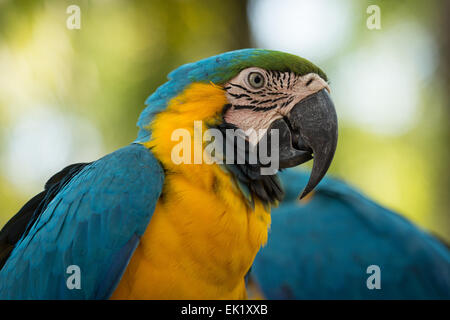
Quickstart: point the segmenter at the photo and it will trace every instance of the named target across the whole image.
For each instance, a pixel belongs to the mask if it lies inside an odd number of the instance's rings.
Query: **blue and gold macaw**
[[[279,173],[286,193],[284,202],[271,213],[272,220],[268,243],[256,256],[250,274],[251,297],[264,297],[270,299],[450,299],[450,248],[440,240],[419,228],[398,214],[379,205],[342,181],[328,176],[323,179],[313,192],[300,202],[296,197],[296,191],[308,182],[308,172],[290,169]],[[378,266],[379,286],[373,286],[374,280],[368,279],[376,273],[369,266]]]
[[[252,161],[246,154],[239,162],[238,137],[225,145],[224,149],[210,154],[226,160],[220,163],[203,160],[205,140],[195,138],[197,131],[215,130],[214,142],[223,137],[228,143],[228,132],[240,129],[243,133],[252,130],[266,132],[267,139],[252,136],[252,145],[262,148],[261,142],[277,137],[275,148],[280,169],[295,166],[314,158],[312,174],[301,196],[307,195],[324,176],[332,160],[337,144],[337,120],[324,72],[307,60],[285,53],[260,49],[246,49],[226,53],[182,66],[169,74],[169,80],[155,91],[148,99],[138,122],[139,134],[134,142],[94,162],[70,165],[52,177],[45,186],[45,190],[33,198],[5,225],[0,234],[0,299],[237,299],[246,298],[245,278],[260,247],[266,243],[271,219],[270,207],[282,199],[283,191],[275,171],[267,171],[272,164],[261,158]],[[74,287],[68,285],[73,270],[78,270],[78,285]]]

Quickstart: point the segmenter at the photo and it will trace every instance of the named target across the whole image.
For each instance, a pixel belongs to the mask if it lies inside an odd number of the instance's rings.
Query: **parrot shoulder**
[[[32,226],[41,213],[44,211],[48,204],[69,181],[89,163],[77,163],[66,167],[51,177],[45,185],[44,191],[41,192],[28,201],[3,227],[0,232],[0,269],[2,268],[19,239],[29,230],[28,226]]]
[[[70,175],[70,169],[51,177],[45,189],[51,190],[53,185],[56,189],[54,194],[44,191],[23,208],[23,212],[16,219],[30,217],[28,221],[16,226],[16,238],[22,232],[0,272],[0,297],[12,299],[104,299],[110,296],[122,275],[151,218],[162,189],[164,178],[163,169],[150,150],[139,144],[131,144],[91,163],[72,167],[75,171]],[[80,290],[69,290],[67,283],[69,275],[66,270],[75,264],[81,271],[82,283]],[[11,223],[7,230],[14,230]]]

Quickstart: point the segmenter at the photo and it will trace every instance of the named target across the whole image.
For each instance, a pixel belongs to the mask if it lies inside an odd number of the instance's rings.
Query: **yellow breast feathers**
[[[156,115],[150,127],[152,134],[151,141],[144,143],[164,166],[166,176],[163,191],[149,225],[125,272],[123,277],[112,297],[114,299],[241,299],[246,298],[244,278],[249,269],[258,250],[267,240],[267,233],[270,222],[270,215],[259,201],[255,201],[255,208],[251,209],[245,204],[243,196],[233,182],[230,175],[216,164],[208,164],[204,156],[199,158],[195,148],[203,147],[201,133],[207,131],[208,125],[221,121],[221,112],[227,101],[223,89],[213,84],[197,84],[191,85],[179,96],[171,100],[166,110]],[[191,138],[188,150],[184,149],[181,158],[188,161],[177,163],[173,162],[174,150],[176,155],[180,145],[180,132],[189,133]],[[194,121],[202,121],[196,123],[198,129],[194,129]]]

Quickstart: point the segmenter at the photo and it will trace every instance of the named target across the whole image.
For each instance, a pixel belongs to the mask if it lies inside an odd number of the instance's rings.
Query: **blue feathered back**
[[[46,207],[25,235],[20,239],[0,272],[0,299],[107,299],[113,292],[151,218],[162,189],[164,174],[161,166],[149,150],[141,145],[133,144],[116,151],[86,166],[68,182]],[[70,289],[67,285],[67,281],[71,273],[67,273],[67,267],[77,265],[81,271],[81,289]]]
[[[450,251],[443,243],[396,213],[379,205],[342,181],[327,177],[319,185],[310,201],[302,204],[296,200],[299,191],[306,185],[310,173],[288,170],[280,174],[286,190],[286,198],[280,207],[272,210],[272,224],[267,246],[258,253],[251,271],[252,279],[258,282],[266,297],[272,299],[450,299]],[[367,289],[366,281],[371,274],[365,273],[369,265],[378,265],[381,270],[381,289]]]

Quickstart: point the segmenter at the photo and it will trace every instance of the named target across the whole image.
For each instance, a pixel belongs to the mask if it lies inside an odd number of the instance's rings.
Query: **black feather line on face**
[[[254,91],[249,90],[246,88],[240,85],[236,84],[230,82],[229,84],[232,86],[239,88],[247,92],[247,93],[254,94],[260,94],[264,93],[264,90]]]
[[[228,94],[237,99],[244,97],[251,97],[247,94],[235,94],[228,92]]]
[[[223,107],[222,114],[223,115],[227,114],[226,113],[232,106],[231,104],[227,104]]]
[[[239,110],[246,109],[258,112],[264,112],[277,108],[278,105],[276,104],[268,107],[259,107],[252,105],[235,105],[231,106],[236,110]]]
[[[265,94],[270,95],[287,95],[285,93],[281,92],[268,92]]]

